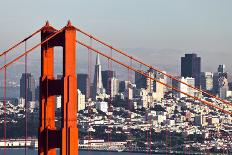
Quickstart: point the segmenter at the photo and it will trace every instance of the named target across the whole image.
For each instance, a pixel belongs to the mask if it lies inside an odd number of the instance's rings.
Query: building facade
[[[200,81],[201,65],[201,58],[196,55],[198,54],[185,54],[185,57],[181,57],[181,76],[184,77],[191,77],[195,78],[195,86],[199,88],[200,86]]]

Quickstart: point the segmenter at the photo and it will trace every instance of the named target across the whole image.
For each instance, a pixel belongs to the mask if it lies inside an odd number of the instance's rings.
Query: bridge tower
[[[67,25],[62,32],[57,35],[46,43],[41,45],[41,66],[40,89],[40,109],[39,136],[39,147],[38,149],[39,155],[56,155],[56,148],[60,148],[60,155],[78,155],[78,140],[77,117],[77,89],[76,66],[76,32],[75,27],[72,26],[70,20]],[[54,47],[59,46],[63,48],[63,75],[61,79],[56,79],[54,76]],[[55,96],[60,94],[62,98],[61,107],[61,127],[58,129],[55,124]],[[41,42],[47,38],[58,31],[47,23],[43,28],[41,32]]]

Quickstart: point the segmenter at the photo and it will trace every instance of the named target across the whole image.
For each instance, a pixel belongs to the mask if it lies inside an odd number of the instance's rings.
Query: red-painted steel
[[[7,139],[6,134],[6,126],[7,128],[6,124],[7,126],[6,120],[7,122],[6,117],[6,86],[7,82],[5,81],[7,80],[6,73],[7,75],[6,70],[8,68],[4,68],[4,155],[6,155],[6,137]],[[4,55],[4,61],[6,64],[6,52]]]
[[[63,28],[61,33],[57,34],[58,31],[52,27],[48,24],[45,25],[41,31],[41,42],[45,41],[48,36],[58,34],[46,43],[48,44],[42,44],[41,49],[41,66],[40,89],[40,112],[39,135],[39,146],[38,151],[39,155],[56,155],[56,148],[60,148],[60,153],[63,155],[78,155],[78,139],[77,116],[77,89],[76,66],[76,31],[69,20],[68,25]],[[63,47],[63,75],[62,79],[55,79],[54,74],[54,47],[59,46]],[[61,128],[57,129],[55,125],[55,95],[61,95],[61,118]]]
[[[37,34],[42,30],[40,29],[39,29],[33,33],[32,34],[21,41],[13,45],[8,49],[4,51],[0,54],[0,57],[4,55],[5,54],[6,54],[14,49],[20,45],[24,42],[31,38]]]
[[[156,71],[170,78],[186,85],[191,88],[203,93],[224,103],[231,106],[232,104],[205,91],[194,87],[168,74],[164,73],[160,70],[153,67],[141,61],[130,56],[124,52],[115,48],[93,36],[83,31],[72,26],[70,22],[65,27],[60,30],[55,29],[47,22],[45,26],[35,32],[31,35],[0,54],[0,57],[5,55],[5,64],[0,69],[0,71],[4,69],[4,142],[6,146],[6,71],[9,66],[25,56],[25,73],[27,73],[27,55],[32,52],[36,48],[41,46],[41,54],[42,58],[41,62],[40,99],[40,116],[39,139],[39,150],[38,148],[39,155],[56,155],[56,148],[60,148],[62,155],[74,155],[78,154],[78,140],[77,117],[77,98],[76,59],[76,42],[89,50],[90,55],[88,55],[88,71],[91,75],[91,63],[92,57],[91,51],[93,51],[107,58],[108,58],[109,68],[112,68],[112,61],[117,63],[128,69],[128,79],[130,75],[129,71],[133,71],[140,74],[149,79],[157,82],[189,97],[199,101],[208,106],[216,109],[226,114],[232,115],[232,112],[224,109],[212,103],[184,92],[172,86],[162,82],[150,76],[143,72],[132,67],[132,60]],[[54,46],[60,46],[64,48],[63,53],[63,78],[60,80],[54,78]],[[55,103],[54,96],[57,95],[62,95],[62,112],[61,129],[56,129],[55,122]],[[6,61],[6,54],[23,43],[25,41],[25,52],[8,63]],[[41,42],[28,50],[26,48],[26,41],[35,35],[41,31]],[[111,49],[110,57],[98,50],[94,49],[92,46],[92,39]],[[113,50],[127,57],[131,60],[131,64],[127,65],[112,57],[112,50]],[[82,42],[76,40],[76,30],[91,38],[91,44],[87,45]],[[27,103],[26,105],[27,97],[26,95],[25,102],[25,119],[26,123],[25,134],[25,146],[27,141]],[[151,151],[152,136],[151,138],[152,131],[150,125],[150,141],[149,145]],[[26,147],[25,149],[25,155],[27,154]],[[171,144],[171,136],[170,138],[170,146]],[[4,149],[4,155],[6,154]]]
[[[25,151],[25,155],[27,155],[27,136],[28,138],[27,133],[27,122],[28,124],[27,120],[27,116],[28,118],[27,113],[27,101],[28,103],[27,97],[28,93],[27,95],[27,85],[28,87],[27,80],[27,55],[25,55],[25,91],[24,89],[25,93],[25,149],[24,147]],[[27,51],[27,45],[25,40],[25,51]]]
[[[26,55],[27,55],[40,46],[48,41],[53,38],[64,30],[65,29],[62,29],[58,31],[54,34],[50,36],[45,40],[40,43],[39,43],[33,47],[17,57],[11,61],[7,63],[3,66],[0,68],[0,71],[3,70],[3,69],[8,67],[20,59]]]

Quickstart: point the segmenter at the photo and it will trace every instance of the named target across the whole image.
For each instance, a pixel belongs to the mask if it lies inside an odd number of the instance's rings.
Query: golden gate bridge
[[[36,48],[41,47],[41,66],[40,89],[40,102],[39,107],[40,111],[39,116],[38,141],[39,141],[38,152],[39,155],[56,155],[56,148],[60,148],[60,153],[63,155],[78,155],[78,139],[77,116],[77,84],[78,82],[76,76],[76,44],[80,45],[88,49],[88,71],[91,75],[91,56],[90,52],[95,52],[108,60],[109,64],[109,68],[112,68],[112,62],[113,62],[127,69],[143,76],[152,81],[155,81],[169,88],[185,95],[192,99],[197,100],[201,103],[220,112],[223,115],[231,116],[232,112],[226,108],[232,106],[232,103],[218,97],[208,92],[193,86],[178,79],[173,76],[162,71],[132,56],[121,50],[120,50],[75,26],[74,27],[69,20],[66,26],[58,30],[51,26],[48,22],[42,27],[21,41],[13,45],[8,49],[0,53],[0,57],[4,59],[4,64],[0,67],[0,71],[4,73],[4,107],[5,111],[4,116],[4,140],[6,143],[6,109],[7,69],[22,58],[25,58],[25,72],[27,72],[27,57],[30,53],[34,52]],[[145,74],[144,72],[133,67],[132,63],[135,63],[157,72],[169,78],[185,85],[192,89],[193,89],[222,103],[223,107],[214,103],[180,90],[173,86],[163,82],[156,78]],[[56,79],[54,76],[54,47],[58,47],[63,47],[63,74],[61,79]],[[55,125],[55,95],[62,95],[61,116],[61,128],[57,129]],[[7,59],[7,55],[23,43],[25,44],[25,50],[20,55],[9,61]],[[41,42],[29,49],[26,48],[26,42],[39,33],[41,34]],[[110,50],[110,55],[92,46],[93,41],[104,46]],[[112,51],[128,59],[131,64],[126,64],[116,57],[112,56]],[[80,33],[91,40],[90,44],[87,44],[76,37],[76,33]],[[25,133],[25,141],[27,141],[27,124],[26,122]],[[27,113],[25,109],[25,120],[27,123]],[[24,153],[27,154],[26,148]],[[6,155],[5,150],[3,155]]]

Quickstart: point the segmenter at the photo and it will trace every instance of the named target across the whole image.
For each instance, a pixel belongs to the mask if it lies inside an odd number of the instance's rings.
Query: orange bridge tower
[[[59,148],[61,155],[78,155],[78,139],[77,116],[77,89],[76,66],[76,29],[72,26],[70,20],[62,31],[46,43],[41,45],[41,66],[40,89],[40,111],[39,118],[40,116],[39,129],[39,150],[38,148],[39,155],[56,155],[56,149]],[[63,75],[61,79],[56,79],[54,76],[54,47],[59,46],[63,48]],[[60,128],[56,128],[55,121],[55,96],[60,94],[62,99],[61,106],[61,115]],[[41,42],[58,31],[58,30],[49,25],[48,21],[41,31]]]

